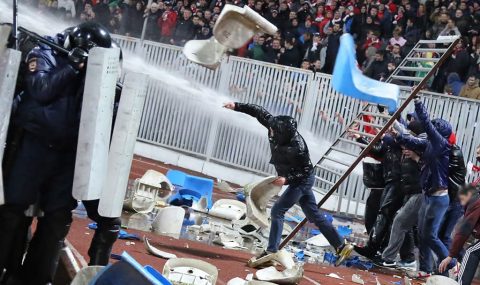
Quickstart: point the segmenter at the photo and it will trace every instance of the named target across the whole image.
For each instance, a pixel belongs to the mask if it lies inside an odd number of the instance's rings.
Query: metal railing
[[[304,70],[231,56],[223,61],[221,67],[214,71],[192,64],[183,56],[179,47],[146,41],[142,43],[137,39],[119,36],[114,36],[126,55],[132,53],[139,55],[147,62],[204,85],[238,101],[259,104],[274,114],[284,114],[294,116],[298,121],[301,132],[307,139],[311,153],[321,154],[361,110],[362,102],[342,95],[333,90],[330,82],[332,76]],[[266,132],[246,128],[234,121],[211,112],[207,106],[201,106],[194,100],[186,100],[152,78],[148,85],[147,97],[137,140],[157,145],[208,161],[216,162],[230,167],[263,175],[274,174],[274,169],[269,163],[269,146],[265,136]],[[477,125],[480,121],[480,102],[467,99],[423,91],[422,96],[428,107],[432,117],[441,117],[451,122],[467,161],[475,156],[475,148],[480,142],[480,131]],[[337,193],[338,201],[337,211],[362,216],[364,203],[368,194],[362,182],[361,169],[350,176]],[[316,181],[315,190],[321,194],[325,193],[321,181]]]

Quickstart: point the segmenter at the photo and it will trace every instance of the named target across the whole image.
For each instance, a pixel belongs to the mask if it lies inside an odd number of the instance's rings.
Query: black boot
[[[59,259],[60,251],[64,246],[64,240],[68,233],[72,221],[71,210],[63,209],[52,212],[45,213],[44,217],[38,218],[37,228],[30,243],[22,269],[22,276],[26,284],[32,285],[39,284],[47,284],[53,282]]]
[[[5,205],[0,207],[0,229],[2,229],[2,233],[0,236],[0,283],[6,282],[7,279],[11,276],[19,273],[24,253],[26,248],[28,232],[28,229],[31,223],[31,218],[24,216],[24,207],[20,207]],[[5,269],[5,272],[2,278],[2,273]]]
[[[88,254],[90,258],[89,265],[99,265],[106,266],[109,262],[110,256],[114,242],[117,240],[119,234],[120,226],[116,225],[107,229],[106,229],[99,226],[96,230],[89,249]]]

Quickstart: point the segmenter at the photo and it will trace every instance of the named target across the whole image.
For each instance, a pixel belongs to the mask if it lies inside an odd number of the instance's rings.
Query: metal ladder
[[[378,112],[378,105],[368,103],[357,116],[343,131],[318,162],[315,167],[316,182],[313,187],[323,189],[327,192],[318,204],[319,209],[325,203],[332,194],[339,190],[341,185],[367,155],[375,143],[379,141],[382,136],[423,88],[428,81],[451,54],[460,39],[456,37],[442,40],[422,40],[418,42],[392,74],[385,82],[406,86],[414,86],[410,94],[393,115]],[[280,244],[280,248],[284,247],[297,233],[307,221],[305,217]],[[352,134],[357,134],[371,141],[368,145],[359,142],[352,138]],[[377,133],[362,131],[366,126],[375,129]],[[369,121],[364,120],[364,115],[373,119]],[[432,64],[428,68],[425,63]]]

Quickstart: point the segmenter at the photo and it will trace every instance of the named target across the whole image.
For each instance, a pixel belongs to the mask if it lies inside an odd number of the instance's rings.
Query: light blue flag
[[[394,112],[397,108],[398,99],[400,91],[399,86],[396,85],[375,80],[363,75],[361,71],[357,66],[355,48],[353,39],[351,35],[347,33],[340,37],[340,47],[337,56],[333,73],[332,83],[333,87],[336,91],[348,96],[361,100],[382,105],[388,107],[390,112]]]

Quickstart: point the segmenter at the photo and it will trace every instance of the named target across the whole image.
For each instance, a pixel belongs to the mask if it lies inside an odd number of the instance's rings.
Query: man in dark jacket
[[[296,48],[295,44],[295,40],[292,38],[287,38],[285,41],[285,47],[281,52],[278,63],[282,65],[284,65],[292,67],[299,67],[301,58],[298,48]]]
[[[333,25],[333,30],[331,34],[330,35],[329,34],[327,39],[326,54],[324,70],[325,73],[332,74],[334,66],[335,66],[336,57],[340,46],[340,38],[342,34],[342,29],[340,23],[336,23],[334,24]]]
[[[384,55],[384,51],[380,50],[377,50],[375,54],[375,58],[374,60],[365,71],[365,75],[371,78],[376,80],[380,80],[380,78],[385,78],[388,73],[388,62],[385,60]]]
[[[379,211],[372,229],[369,235],[369,239],[367,243],[364,247],[355,247],[355,251],[361,255],[370,258],[374,258],[384,242],[388,237],[393,220],[395,214],[401,206],[403,201],[403,196],[400,190],[400,166],[401,148],[393,139],[390,135],[387,135],[370,150],[370,155],[377,158],[381,159],[382,163],[383,176],[385,183],[385,187],[382,193]]]
[[[476,242],[467,249],[458,274],[458,283],[464,285],[470,285],[472,282],[479,264],[480,258],[480,242],[477,241],[480,237],[480,197],[478,187],[468,185],[461,189],[458,196],[461,204],[465,209],[465,214],[461,221],[457,224],[454,238],[447,257],[443,259],[439,266],[439,272],[444,273],[460,254],[465,243],[471,235],[477,240]]]
[[[191,18],[192,17],[192,13],[190,10],[186,9],[183,12],[183,17],[177,22],[175,30],[173,35],[173,39],[171,40],[171,44],[182,46],[189,40],[193,39],[195,35],[195,26]]]
[[[452,241],[451,236],[455,226],[460,218],[463,216],[464,212],[463,208],[458,198],[458,192],[465,183],[467,171],[466,168],[463,153],[461,149],[458,145],[452,145],[449,163],[449,183],[448,188],[450,203],[439,231],[439,237],[446,247],[450,248]]]
[[[446,121],[442,119],[438,119],[430,120],[427,109],[421,101],[417,99],[415,101],[415,111],[418,119],[427,134],[427,139],[418,138],[408,135],[401,135],[397,136],[397,140],[407,148],[421,154],[422,167],[421,178],[422,190],[424,194],[424,201],[419,214],[418,228],[419,232],[420,272],[429,273],[433,272],[432,257],[432,251],[437,255],[438,259],[443,260],[448,254],[448,250],[439,238],[438,234],[441,223],[449,205],[448,187],[449,179],[449,162],[451,150],[451,144],[449,140],[452,134],[452,129],[450,124]]]
[[[418,214],[423,202],[422,190],[420,180],[420,167],[419,163],[420,155],[408,149],[403,148],[400,166],[401,180],[400,186],[403,194],[405,196],[403,205],[397,213],[393,222],[388,245],[384,250],[382,254],[382,265],[389,267],[397,267],[416,270],[416,264],[414,252],[414,244],[413,227],[417,226],[418,218]],[[425,135],[422,126],[416,121],[412,121],[408,126],[409,131],[413,134],[418,133],[420,137]],[[408,132],[400,123],[395,123],[395,130],[403,134]],[[400,251],[400,262],[395,262],[397,255]]]
[[[314,169],[310,159],[308,148],[303,138],[297,131],[297,124],[294,118],[287,116],[273,116],[263,108],[257,105],[234,102],[225,103],[224,107],[239,112],[245,113],[256,118],[262,125],[268,129],[268,135],[272,155],[270,163],[273,164],[278,174],[278,178],[273,183],[278,186],[289,185],[285,191],[275,203],[271,211],[271,226],[268,247],[262,256],[277,252],[280,243],[285,214],[294,204],[299,203],[308,220],[316,225],[325,237],[334,248],[339,256],[337,262],[337,266],[350,256],[353,247],[343,241],[334,227],[319,211],[312,189],[315,179]]]

